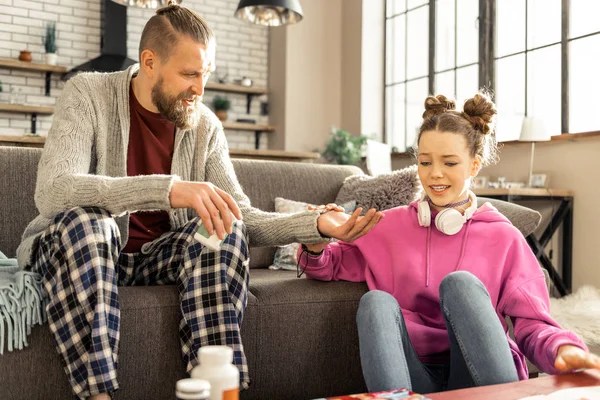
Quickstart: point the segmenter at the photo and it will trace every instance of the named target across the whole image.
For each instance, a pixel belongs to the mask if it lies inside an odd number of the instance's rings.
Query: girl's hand
[[[319,231],[323,236],[330,237],[347,242],[352,242],[369,232],[384,216],[383,212],[378,212],[374,209],[370,209],[364,216],[360,216],[362,210],[359,206],[352,215],[341,212],[327,212],[319,216],[317,220],[317,227]]]
[[[317,206],[309,205],[308,208],[310,210],[318,210],[322,212],[323,213],[329,211],[345,212],[343,208],[334,203],[328,203],[330,204]]]
[[[586,369],[591,368],[596,369],[600,369],[600,357],[594,354],[589,353],[576,346],[570,345],[564,345],[559,347],[556,359],[554,363],[556,369],[562,372],[566,372],[578,369]]]

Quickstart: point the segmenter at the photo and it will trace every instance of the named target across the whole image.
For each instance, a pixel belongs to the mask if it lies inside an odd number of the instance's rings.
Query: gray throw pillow
[[[278,246],[274,257],[273,264],[267,268],[273,270],[296,270],[297,266],[297,254],[300,243],[293,243],[285,246]],[[306,211],[311,204],[278,197],[276,197],[274,201],[275,207],[275,212],[289,214],[302,212]],[[344,212],[351,214],[355,210],[356,206],[355,201],[350,201],[350,202],[339,204],[344,210]]]
[[[421,190],[421,186],[418,177],[416,164],[403,169],[394,171],[388,174],[381,175],[374,177],[366,175],[353,175],[346,178],[335,200],[338,205],[349,201],[356,200],[356,207],[362,207],[364,211],[374,208],[380,211],[408,204],[417,199]]]
[[[501,200],[482,197],[478,197],[478,206],[482,205],[486,202],[490,203],[502,214],[526,237],[532,233],[536,229],[540,222],[542,217],[538,211],[516,204]]]

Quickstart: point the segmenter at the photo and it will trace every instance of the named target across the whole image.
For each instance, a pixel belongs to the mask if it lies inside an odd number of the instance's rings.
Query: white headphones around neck
[[[441,232],[448,235],[453,235],[459,232],[464,224],[472,217],[477,208],[477,199],[474,193],[469,190],[468,195],[471,202],[471,205],[465,210],[464,215],[454,208],[446,208],[440,211],[435,218],[435,227]],[[429,203],[425,192],[418,204],[418,218],[420,226],[429,227],[431,223],[431,212]]]

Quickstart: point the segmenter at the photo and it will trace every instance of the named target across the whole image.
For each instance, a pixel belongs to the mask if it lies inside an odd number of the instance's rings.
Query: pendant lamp
[[[241,0],[235,13],[235,17],[256,24],[267,26],[279,26],[291,24],[301,21],[303,17],[302,10],[299,0]]]
[[[162,7],[168,6],[168,3],[173,2],[177,4],[181,4],[182,0],[111,0],[117,3],[126,6],[141,8],[156,9]]]

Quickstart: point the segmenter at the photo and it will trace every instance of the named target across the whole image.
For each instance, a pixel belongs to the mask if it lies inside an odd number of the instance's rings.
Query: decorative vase
[[[227,110],[216,110],[215,113],[217,117],[218,117],[220,121],[226,121],[228,116]]]
[[[56,65],[57,61],[57,54],[55,53],[45,53],[45,63],[49,65]]]
[[[30,51],[23,50],[22,52],[21,50],[18,58],[20,61],[27,62],[31,62],[32,60],[32,56]]]

